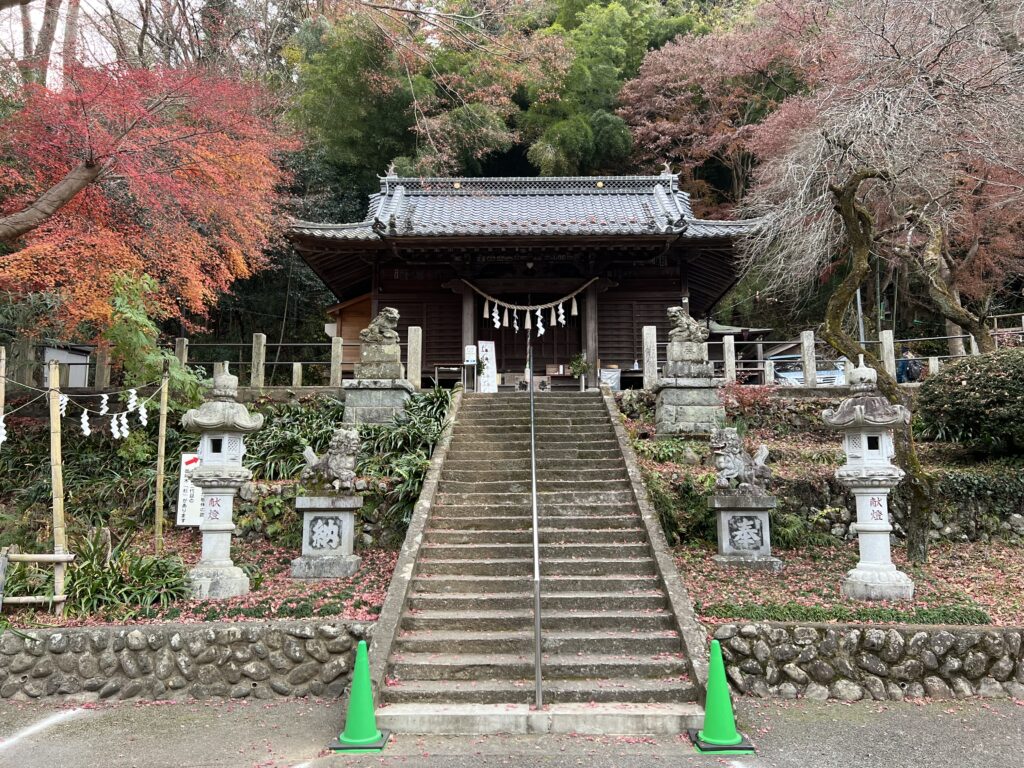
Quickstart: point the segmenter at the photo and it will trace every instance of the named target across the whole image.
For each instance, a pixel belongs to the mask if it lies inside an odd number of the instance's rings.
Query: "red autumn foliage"
[[[22,211],[78,167],[100,168],[100,174],[39,225],[11,244],[13,251],[0,260],[0,289],[20,294],[36,291],[58,292],[63,299],[62,318],[69,331],[85,322],[101,328],[109,317],[110,278],[115,271],[148,272],[161,283],[160,303],[171,317],[200,316],[218,293],[263,265],[263,251],[274,236],[274,207],[283,175],[274,162],[274,153],[290,145],[269,120],[266,99],[260,88],[202,72],[109,65],[75,68],[58,90],[31,83],[22,86],[22,106],[0,125],[0,217]]]

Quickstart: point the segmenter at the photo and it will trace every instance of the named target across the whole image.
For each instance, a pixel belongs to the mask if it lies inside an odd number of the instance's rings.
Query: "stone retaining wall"
[[[962,698],[975,695],[1024,699],[1024,658],[1021,628],[933,626],[904,626],[885,627],[823,624],[747,623],[719,625],[713,635],[720,640],[730,683],[741,692],[763,697],[857,700],[864,699],[899,700],[905,697]]]
[[[369,636],[373,624],[288,621],[284,622],[145,625],[133,627],[93,627],[42,630],[22,633],[11,629],[0,634],[0,698],[31,699],[47,696],[69,696],[81,701],[104,699],[169,699],[223,697],[340,696],[348,685],[357,640]]]

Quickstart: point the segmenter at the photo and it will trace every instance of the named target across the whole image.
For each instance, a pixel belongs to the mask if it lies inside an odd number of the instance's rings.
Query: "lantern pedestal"
[[[357,510],[362,507],[363,499],[354,495],[342,496],[323,495],[296,498],[296,507],[303,515],[302,556],[292,561],[292,578],[311,580],[349,577],[357,572],[361,564],[361,558],[353,554]]]
[[[769,512],[776,507],[776,498],[772,495],[748,493],[717,493],[708,499],[708,508],[715,511],[717,519],[718,554],[712,558],[719,565],[743,567],[777,572],[783,568],[784,562],[771,553]]]
[[[842,586],[842,593],[850,598],[867,601],[884,600],[909,600],[913,598],[915,585],[909,576],[898,570],[891,560],[890,539],[892,528],[888,520],[887,499],[890,488],[876,485],[872,487],[850,487],[856,500],[857,520],[854,527],[858,536],[860,560],[855,568],[848,572]],[[903,472],[894,467],[898,471],[892,475],[891,481],[894,486],[903,476]],[[874,482],[884,482],[877,475]]]

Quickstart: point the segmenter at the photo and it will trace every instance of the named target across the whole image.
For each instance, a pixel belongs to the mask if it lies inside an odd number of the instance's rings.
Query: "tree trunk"
[[[911,255],[911,261],[927,283],[929,295],[946,319],[966,329],[975,339],[982,354],[996,351],[995,342],[985,323],[978,317],[963,307],[944,276],[944,234],[942,228],[922,215],[916,213],[910,220],[922,222],[929,229],[929,239],[919,259]]]
[[[59,182],[45,192],[30,205],[22,210],[0,218],[0,242],[10,242],[41,225],[75,197],[80,192],[96,180],[106,166],[93,162],[85,162],[73,169]]]
[[[69,78],[78,60],[77,50],[79,31],[80,0],[68,0],[68,6],[65,23],[62,53],[62,67],[65,79]]]
[[[855,173],[841,186],[833,186],[832,190],[845,231],[850,249],[850,271],[833,293],[828,303],[822,336],[831,347],[854,362],[860,356],[877,371],[879,389],[892,403],[907,405],[906,401],[895,380],[885,370],[880,359],[857,342],[843,327],[843,321],[855,297],[857,289],[870,275],[870,255],[874,233],[874,222],[870,214],[857,200],[858,189],[866,180],[883,177],[880,172],[864,169]],[[911,500],[905,526],[908,557],[912,562],[925,563],[928,557],[928,536],[931,512],[931,482],[917,455],[911,427],[909,425],[895,434],[897,460],[906,472],[911,490]]]

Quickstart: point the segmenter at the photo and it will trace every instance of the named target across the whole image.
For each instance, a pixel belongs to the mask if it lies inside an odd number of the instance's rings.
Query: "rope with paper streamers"
[[[148,384],[138,388],[134,387],[116,392],[90,396],[98,397],[100,401],[98,409],[89,408],[62,392],[59,397],[60,417],[66,417],[68,406],[73,405],[81,410],[79,423],[82,434],[88,437],[92,432],[90,421],[90,413],[95,417],[109,417],[111,435],[116,439],[124,439],[130,435],[130,427],[127,416],[131,413],[136,413],[140,425],[144,427],[148,424],[148,411],[146,404],[152,402],[158,396],[158,392],[140,400],[138,394],[138,389],[154,385]],[[33,399],[15,408],[0,414],[0,446],[7,440],[6,417],[45,397],[51,391],[18,382],[18,386],[40,393]],[[122,395],[127,395],[126,410],[110,413],[110,397],[116,398]]]
[[[534,305],[518,305],[503,301],[485,292],[467,280],[461,281],[486,300],[483,309],[483,318],[492,320],[495,329],[509,326],[509,310],[512,310],[512,326],[515,333],[519,331],[518,313],[523,312],[525,320],[523,329],[532,330],[531,312],[535,317],[537,336],[542,336],[545,332],[543,310],[550,310],[549,325],[553,327],[557,325],[566,326],[566,316],[564,304],[567,300],[571,302],[570,315],[574,317],[578,315],[576,296],[600,278],[594,277],[572,292],[552,302]]]

